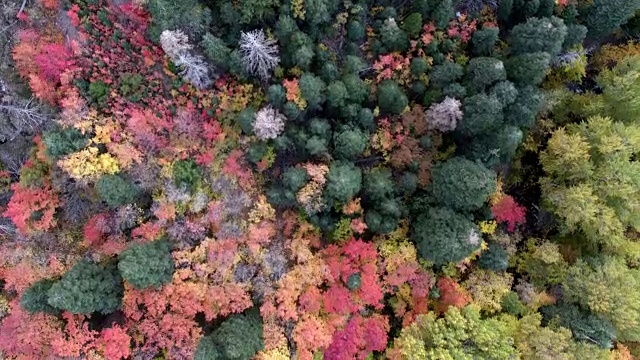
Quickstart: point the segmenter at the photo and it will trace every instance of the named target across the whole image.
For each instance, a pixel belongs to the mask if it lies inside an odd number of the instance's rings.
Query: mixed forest
[[[0,5],[0,359],[390,360],[640,360],[640,0],[1,0]]]

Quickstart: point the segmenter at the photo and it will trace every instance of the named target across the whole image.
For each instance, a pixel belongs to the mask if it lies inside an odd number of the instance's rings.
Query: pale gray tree
[[[248,73],[259,77],[263,80],[267,80],[270,76],[271,71],[277,66],[280,60],[278,47],[275,40],[266,37],[262,29],[241,33],[241,38],[239,43],[243,66]]]

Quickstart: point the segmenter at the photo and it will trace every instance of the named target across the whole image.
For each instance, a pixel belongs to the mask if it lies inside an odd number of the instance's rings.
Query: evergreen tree
[[[352,163],[346,163],[334,162],[330,166],[325,189],[324,194],[329,201],[336,201],[340,203],[345,203],[352,199],[360,190],[362,181],[362,177],[361,170],[353,165]]]
[[[123,205],[134,203],[138,197],[139,191],[137,187],[120,176],[116,175],[105,174],[100,177],[96,184],[97,191],[101,199],[110,206],[114,208]]]
[[[463,260],[480,247],[481,239],[481,235],[476,225],[467,217],[457,213],[449,208],[430,208],[427,213],[420,216],[414,221],[411,236],[412,240],[416,243],[416,247],[420,256],[425,259],[434,263],[438,266],[444,265],[450,262],[457,262]]]
[[[496,173],[486,168],[482,165],[460,157],[455,157],[435,165],[432,170],[432,178],[431,191],[432,195],[437,202],[442,205],[460,211],[471,211],[476,210],[483,206],[487,199],[496,189]]]
[[[168,243],[164,240],[132,245],[120,254],[118,268],[123,278],[137,288],[142,289],[152,287],[159,289],[163,284],[171,282],[174,269],[173,261]]]
[[[408,100],[402,89],[400,87],[396,82],[389,80],[385,80],[377,89],[377,99],[380,110],[392,114],[401,114],[408,104]]]
[[[48,292],[48,304],[53,307],[76,314],[90,314],[94,312],[99,312],[103,314],[108,314],[120,308],[124,289],[121,278],[115,266],[101,266],[86,260],[81,260],[64,275],[61,280],[52,285]]]
[[[509,39],[513,55],[519,55],[527,53],[548,52],[553,58],[561,52],[565,37],[567,33],[567,28],[562,19],[555,17],[549,18],[529,18],[525,23],[517,25],[512,29]]]
[[[263,331],[263,325],[259,312],[255,311],[251,311],[245,314],[233,315],[228,318],[211,334],[203,337],[199,343],[194,358],[196,360],[249,360],[258,352],[264,348]]]
[[[53,314],[58,311],[48,303],[48,293],[50,289],[55,282],[49,279],[44,279],[34,283],[24,291],[20,299],[20,306],[25,310],[31,313],[42,312]]]
[[[585,16],[585,23],[588,29],[588,34],[591,38],[598,39],[602,39],[624,24],[635,15],[636,11],[640,10],[640,0],[593,0]]]

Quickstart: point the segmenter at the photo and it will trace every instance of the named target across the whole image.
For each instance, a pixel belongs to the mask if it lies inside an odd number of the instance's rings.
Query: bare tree
[[[270,76],[271,71],[277,66],[280,61],[278,47],[275,40],[266,38],[262,29],[246,33],[242,32],[239,44],[242,57],[242,62],[245,70],[254,75],[259,77],[263,80],[267,80]]]
[[[188,36],[179,30],[175,31],[165,30],[161,35],[160,40],[162,48],[169,57],[181,70],[180,75],[191,83],[196,87],[200,89],[206,88],[210,86],[212,81],[209,75],[209,70],[207,64],[201,55],[196,55],[191,53],[192,46],[189,42]]]
[[[16,100],[0,103],[0,116],[4,115],[6,120],[2,122],[4,126],[0,134],[0,141],[12,140],[23,131],[36,132],[43,124],[49,120],[49,116],[46,112],[41,103],[32,97],[32,98],[24,100]]]

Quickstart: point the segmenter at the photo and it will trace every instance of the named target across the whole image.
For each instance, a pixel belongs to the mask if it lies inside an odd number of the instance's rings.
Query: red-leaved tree
[[[511,195],[505,195],[494,205],[491,210],[495,218],[498,223],[506,223],[508,232],[513,232],[517,224],[525,224],[526,220],[526,209],[517,203],[515,201]]]

